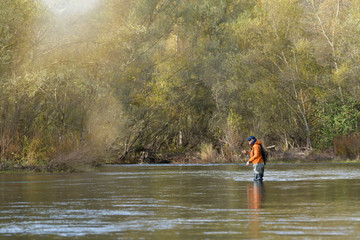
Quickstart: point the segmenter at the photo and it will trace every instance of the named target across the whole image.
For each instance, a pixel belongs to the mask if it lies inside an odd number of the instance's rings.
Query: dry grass
[[[213,163],[218,162],[218,156],[217,152],[214,148],[212,144],[202,144],[201,148],[200,157],[203,163]]]
[[[57,156],[48,163],[47,168],[48,171],[60,171],[65,172],[84,171],[84,170],[99,166],[100,164],[99,159],[99,155],[95,153],[88,147],[83,147],[83,148],[73,151],[67,154],[62,154]]]
[[[350,159],[354,159],[359,158],[360,154],[360,135],[358,134],[353,134],[355,135],[340,136],[335,138],[334,140],[334,144],[335,154],[341,157],[347,158]]]

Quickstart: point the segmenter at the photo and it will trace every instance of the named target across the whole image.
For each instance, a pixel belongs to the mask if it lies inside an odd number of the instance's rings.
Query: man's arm
[[[261,157],[261,152],[260,147],[259,145],[255,145],[253,146],[254,154],[248,161],[249,163],[260,157]]]

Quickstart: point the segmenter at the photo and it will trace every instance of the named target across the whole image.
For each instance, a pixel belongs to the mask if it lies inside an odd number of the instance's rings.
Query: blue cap
[[[247,141],[249,141],[255,139],[257,139],[253,136],[249,136],[247,139]]]

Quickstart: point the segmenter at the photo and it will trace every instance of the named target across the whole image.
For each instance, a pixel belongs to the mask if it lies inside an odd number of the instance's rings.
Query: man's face
[[[248,141],[249,145],[251,145],[251,142],[254,140],[252,139]]]

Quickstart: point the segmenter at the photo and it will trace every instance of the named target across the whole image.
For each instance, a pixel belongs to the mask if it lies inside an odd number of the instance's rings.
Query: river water
[[[213,165],[119,165],[107,166],[94,173],[50,174],[40,174],[32,173],[8,175],[4,174],[0,175],[0,239],[155,239],[159,240],[180,239],[360,239],[360,164],[268,164],[263,183],[253,183],[252,168],[236,164]]]

